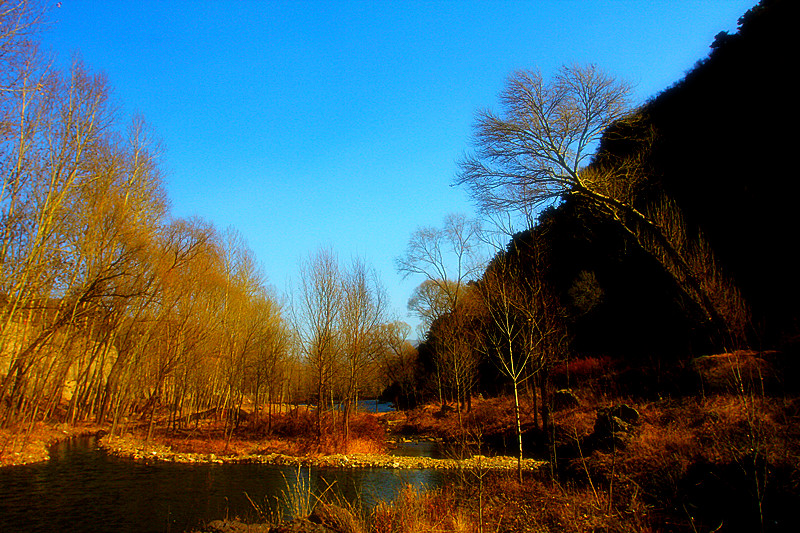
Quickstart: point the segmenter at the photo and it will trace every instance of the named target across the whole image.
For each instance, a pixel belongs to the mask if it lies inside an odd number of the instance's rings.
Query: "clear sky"
[[[395,271],[394,258],[404,251],[410,234],[420,226],[440,225],[448,212],[475,214],[464,189],[451,187],[461,155],[469,149],[472,122],[476,109],[495,106],[506,77],[514,70],[535,67],[548,74],[564,63],[592,63],[635,84],[639,103],[678,81],[697,61],[705,57],[717,32],[735,32],[737,19],[758,0],[458,1],[278,1],[64,0],[53,4],[43,42],[65,65],[76,52],[92,69],[105,71],[125,113],[141,113],[164,143],[163,167],[174,217],[201,216],[222,229],[232,225],[243,234],[279,293],[297,281],[298,263],[321,246],[331,246],[344,263],[357,254],[377,269],[398,317],[416,326],[417,320],[407,316],[406,302],[420,279],[403,280]]]

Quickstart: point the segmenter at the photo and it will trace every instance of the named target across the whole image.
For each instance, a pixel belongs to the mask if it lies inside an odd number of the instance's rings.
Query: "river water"
[[[379,500],[392,500],[407,483],[418,488],[433,488],[441,483],[441,473],[431,470],[333,469],[303,468],[255,464],[206,464],[142,463],[110,456],[98,447],[95,437],[84,437],[60,443],[52,448],[49,462],[0,469],[0,532],[24,531],[40,532],[178,532],[190,530],[215,519],[238,517],[247,521],[255,520],[257,514],[248,497],[259,506],[281,512],[282,503],[294,487],[321,490],[331,485],[330,491],[369,512]]]

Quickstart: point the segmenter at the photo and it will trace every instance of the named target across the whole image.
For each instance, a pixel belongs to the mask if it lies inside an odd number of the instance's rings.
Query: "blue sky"
[[[507,75],[516,69],[539,68],[547,74],[565,63],[592,63],[635,84],[639,103],[678,81],[707,51],[718,31],[735,32],[737,19],[757,0],[551,1],[273,1],[65,0],[51,10],[43,42],[64,64],[77,52],[89,67],[106,72],[124,113],[141,113],[164,143],[163,165],[173,216],[201,216],[222,229],[232,225],[242,233],[260,261],[270,282],[280,293],[297,281],[298,263],[322,245],[333,248],[344,263],[357,254],[375,267],[388,291],[397,317],[416,325],[405,309],[409,295],[421,279],[403,280],[395,271],[393,258],[402,253],[412,232],[420,226],[440,225],[448,212],[475,213],[465,191],[451,186],[460,156],[469,149],[473,115],[478,108],[494,107]]]

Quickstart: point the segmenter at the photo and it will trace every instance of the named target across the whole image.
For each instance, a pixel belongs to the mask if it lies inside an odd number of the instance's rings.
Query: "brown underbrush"
[[[420,491],[410,486],[406,486],[395,500],[389,503],[383,502],[376,507],[371,518],[372,530],[376,533],[448,532],[468,532],[477,531],[475,521],[469,508],[465,508],[457,499],[457,494],[451,490],[444,490]]]
[[[558,470],[561,482],[583,487],[591,491],[597,500],[620,517],[628,516],[628,509],[639,509],[638,515],[660,531],[769,531],[793,531],[799,522],[792,511],[800,502],[798,459],[800,455],[796,405],[782,398],[774,398],[724,394],[711,397],[693,397],[634,405],[641,415],[640,423],[628,434],[610,445],[593,447],[586,421],[579,424],[585,430],[573,430],[578,442],[577,454],[561,459]]]
[[[463,407],[460,419],[455,406],[435,404],[427,404],[405,413],[405,419],[400,421],[395,431],[408,435],[421,435],[455,441],[465,435],[479,433],[484,436],[512,431],[515,426],[514,399],[508,395],[495,398],[472,398],[471,408]],[[531,404],[526,398],[521,401],[521,413],[527,429],[533,416]]]
[[[427,494],[408,489],[397,501],[379,508],[375,516],[375,531],[600,531],[617,532],[650,531],[704,532],[717,531],[800,531],[800,521],[795,512],[800,506],[800,399],[778,391],[770,360],[753,353],[738,353],[702,358],[691,367],[692,374],[673,369],[683,384],[696,383],[695,392],[651,401],[623,395],[608,382],[612,378],[595,376],[599,361],[581,361],[571,368],[573,384],[581,382],[575,377],[585,373],[588,385],[573,388],[572,392],[581,400],[578,406],[558,410],[552,414],[553,470],[539,472],[519,485],[512,474],[478,473],[463,475],[458,483]],[[473,412],[463,413],[464,432],[476,426],[491,432],[510,427],[513,406],[508,398],[473,402]],[[460,430],[454,412],[435,406],[427,406],[408,413],[405,430],[446,437]],[[601,412],[617,405],[636,412],[636,422],[611,421],[612,435],[602,438]],[[531,428],[530,402],[525,403],[525,416]],[[598,379],[606,384],[597,391]]]
[[[606,493],[594,493],[586,487],[571,485],[561,485],[539,476],[529,478],[520,484],[512,473],[494,473],[487,476],[480,488],[475,483],[459,483],[431,491],[419,491],[409,486],[393,502],[379,504],[371,518],[371,530],[377,533],[446,532],[496,532],[500,533],[523,532],[579,532],[600,531],[626,533],[651,531],[644,506],[640,501],[621,510],[608,505],[609,499]]]
[[[226,429],[224,421],[208,421],[194,428],[183,430],[159,429],[154,432],[155,440],[170,447],[174,452],[213,454],[220,456],[277,453],[296,456],[337,454],[344,453],[365,453],[378,454],[386,451],[386,430],[379,420],[379,415],[372,413],[354,413],[349,418],[349,435],[345,439],[341,417],[326,413],[322,419],[322,436],[318,435],[317,420],[314,412],[304,410],[273,415],[270,424],[263,420],[245,422],[232,431]]]

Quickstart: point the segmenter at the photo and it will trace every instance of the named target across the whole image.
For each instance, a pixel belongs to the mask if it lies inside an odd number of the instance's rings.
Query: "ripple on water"
[[[312,468],[299,470],[295,467],[259,464],[208,464],[144,463],[113,457],[98,448],[95,437],[81,437],[54,445],[49,462],[0,469],[0,531],[62,532],[107,531],[122,532],[183,531],[215,519],[238,516],[245,519],[255,519],[255,512],[245,493],[257,503],[275,507],[288,486],[299,482],[302,486],[320,489],[332,484],[335,490],[350,502],[359,502],[369,511],[378,501],[393,499],[405,485],[434,487],[441,483],[441,473],[430,470],[341,469]]]

